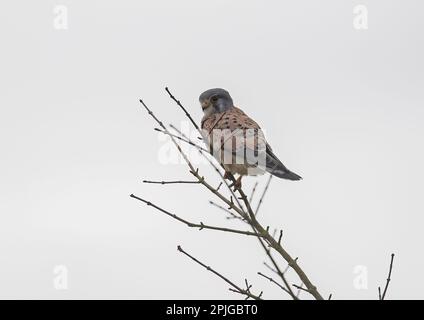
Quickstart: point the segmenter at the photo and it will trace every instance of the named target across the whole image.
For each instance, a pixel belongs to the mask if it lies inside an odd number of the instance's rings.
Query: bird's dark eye
[[[213,96],[211,99],[212,102],[216,102],[218,100],[218,96]]]

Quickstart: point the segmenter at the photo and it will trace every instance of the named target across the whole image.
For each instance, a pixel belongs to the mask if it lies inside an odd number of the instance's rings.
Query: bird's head
[[[219,88],[210,89],[202,93],[199,97],[199,101],[202,107],[203,112],[207,116],[211,115],[211,114],[224,112],[228,110],[234,106],[233,101],[230,95],[226,90]]]

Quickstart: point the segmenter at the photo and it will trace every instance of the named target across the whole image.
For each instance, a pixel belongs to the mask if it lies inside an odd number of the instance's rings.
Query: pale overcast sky
[[[168,85],[199,122],[203,114],[197,100],[201,91],[218,86],[229,90],[235,103],[262,125],[275,152],[288,167],[305,178],[299,182],[274,179],[260,213],[263,224],[284,230],[283,242],[324,296],[332,293],[335,299],[377,299],[377,286],[385,284],[391,252],[397,254],[387,299],[423,298],[421,274],[424,267],[422,252],[423,199],[424,73],[424,5],[421,0],[325,1],[223,1],[180,0],[176,1],[27,1],[3,1],[1,5],[0,96],[0,298],[61,298],[221,299],[240,298],[227,290],[229,286],[176,251],[178,245],[241,285],[247,277],[255,290],[264,291],[264,298],[277,299],[288,297],[255,273],[266,272],[263,253],[255,238],[190,229],[128,197],[132,193],[145,197],[189,220],[230,227],[241,227],[207,203],[214,197],[197,185],[173,186],[142,185],[142,180],[191,179],[185,166],[159,162],[163,141],[153,129],[154,124],[137,102],[142,97],[163,121],[184,127],[186,119],[167,96],[163,88]],[[354,6],[364,4],[368,10],[368,29],[354,29]],[[355,287],[355,270],[365,272],[367,289]],[[246,191],[258,180],[263,189],[267,176],[245,179]],[[213,170],[201,163],[200,171],[217,183]],[[64,271],[68,277],[65,285],[56,281]],[[65,8],[67,21],[56,19]],[[297,284],[296,278],[290,272],[289,279]]]

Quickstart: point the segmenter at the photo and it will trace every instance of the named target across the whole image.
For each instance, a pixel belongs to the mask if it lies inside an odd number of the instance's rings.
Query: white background
[[[287,298],[283,293],[255,273],[259,271],[269,273],[262,263],[264,255],[256,239],[230,234],[192,230],[128,197],[132,193],[149,199],[192,221],[239,228],[207,203],[213,197],[199,186],[143,186],[142,179],[191,179],[185,166],[160,164],[158,154],[162,145],[151,121],[137,101],[142,97],[164,121],[178,125],[186,119],[167,96],[163,88],[168,85],[199,122],[202,115],[197,99],[201,92],[214,86],[228,89],[237,105],[262,125],[276,154],[291,169],[304,177],[301,183],[274,179],[260,214],[263,224],[284,229],[284,245],[300,264],[323,295],[333,294],[334,299],[377,299],[377,285],[384,285],[391,252],[397,253],[388,298],[422,298],[422,247],[424,155],[422,150],[424,129],[423,88],[424,25],[422,1],[222,1],[3,1],[0,7],[0,156],[0,298],[239,298],[220,280],[176,251],[177,244],[242,286],[246,276],[257,291],[264,290],[264,298]],[[353,8],[358,4],[368,5],[369,30],[353,29]],[[68,30],[58,30],[53,27],[55,5],[68,6]],[[54,289],[54,266],[65,265],[68,270],[68,290]],[[356,290],[354,268],[360,264],[368,268],[368,290]],[[217,182],[212,169],[200,164],[200,172]],[[248,191],[257,178],[246,178],[245,185]],[[266,176],[259,179],[263,189]]]

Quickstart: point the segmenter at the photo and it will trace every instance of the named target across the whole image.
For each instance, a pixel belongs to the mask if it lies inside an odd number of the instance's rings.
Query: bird
[[[301,180],[302,177],[286,168],[284,165],[274,153],[271,147],[266,140],[261,127],[252,119],[239,108],[234,105],[232,97],[227,90],[220,88],[215,88],[204,91],[199,97],[199,101],[204,114],[201,123],[201,134],[209,150],[222,166],[225,170],[224,179],[234,179],[233,185],[236,190],[241,188],[241,181],[243,176],[256,175],[260,175],[266,172],[280,178],[294,181]],[[239,175],[236,181],[234,177],[235,173]]]

